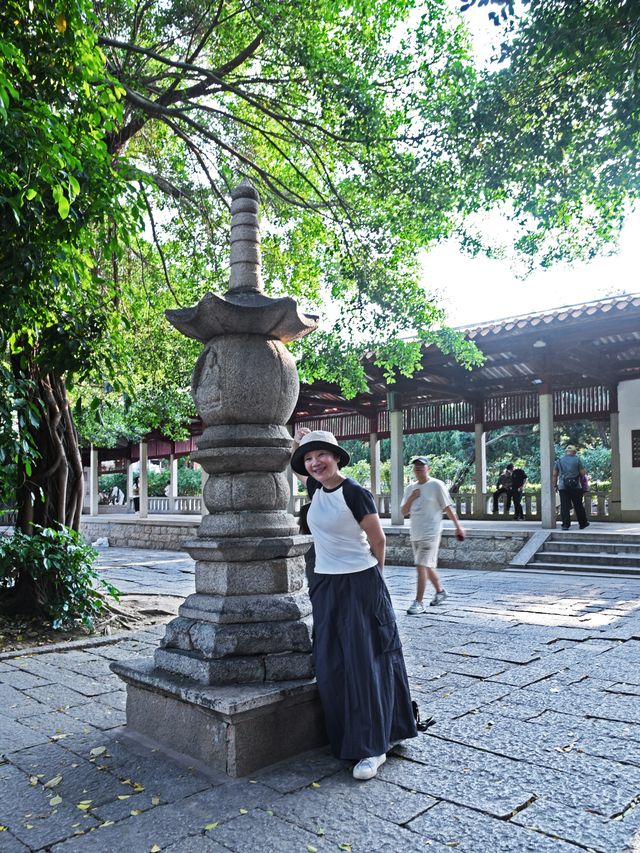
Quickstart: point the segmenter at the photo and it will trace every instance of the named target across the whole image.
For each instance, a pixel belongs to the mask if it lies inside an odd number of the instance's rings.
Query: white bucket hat
[[[338,463],[338,467],[341,468],[348,464],[350,460],[350,456],[344,448],[340,447],[335,437],[332,432],[321,430],[316,430],[308,433],[302,438],[298,447],[293,453],[291,461],[291,467],[294,472],[302,476],[306,476],[307,472],[304,465],[304,455],[311,450],[325,449],[329,450],[339,457]]]

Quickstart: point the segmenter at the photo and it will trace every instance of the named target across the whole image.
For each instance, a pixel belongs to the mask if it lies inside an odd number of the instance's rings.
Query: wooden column
[[[141,441],[139,445],[140,451],[140,459],[139,482],[138,481],[140,503],[139,518],[148,518],[148,446],[146,441]]]
[[[295,514],[295,496],[297,493],[297,485],[298,481],[290,465],[289,464],[285,470],[290,493],[289,499],[287,507],[287,511],[292,514]],[[288,431],[290,432],[293,438],[296,428],[295,423],[287,426]]]
[[[178,459],[172,453],[169,458],[169,470],[170,476],[168,498],[168,511],[171,513],[175,513],[176,509],[176,499],[178,496]]]
[[[552,473],[555,460],[555,453],[553,437],[553,397],[550,385],[545,384],[540,387],[539,396],[540,457],[541,481],[541,525],[543,529],[554,529],[556,525],[556,515],[555,492],[552,483]]]
[[[98,482],[99,476],[99,469],[98,450],[91,445],[90,456],[89,485],[89,512],[90,516],[98,516],[99,492],[99,486]]]
[[[205,469],[201,467],[201,482],[202,486],[201,499],[201,512],[202,516],[209,515],[209,510],[206,505],[204,499],[204,488],[209,477]]]
[[[612,475],[610,501],[609,504],[609,519],[613,521],[621,521],[621,471],[620,448],[618,389],[616,384],[609,389],[610,401],[610,428],[611,462]]]
[[[481,519],[485,516],[486,511],[485,500],[485,495],[487,490],[486,469],[486,435],[483,420],[484,416],[483,407],[480,405],[475,407],[475,469],[474,474],[475,496],[473,515],[474,518]]]
[[[391,392],[388,396],[391,448],[391,494],[390,498],[391,524],[404,526],[404,517],[400,510],[404,488],[403,439],[403,415],[399,395]]]
[[[370,432],[369,445],[370,476],[371,492],[377,497],[381,491],[380,464],[380,442],[378,438],[377,429]]]
[[[126,506],[129,513],[133,508],[133,467],[130,459],[127,459],[126,464],[126,476],[127,480],[126,485]]]

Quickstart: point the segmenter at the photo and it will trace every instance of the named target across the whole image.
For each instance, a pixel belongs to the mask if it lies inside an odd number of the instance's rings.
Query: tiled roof
[[[564,321],[599,315],[605,315],[613,311],[622,311],[628,308],[640,308],[640,294],[624,294],[606,299],[588,302],[575,305],[564,306],[539,312],[508,318],[499,319],[475,326],[458,327],[458,331],[463,331],[471,339],[475,339],[498,334],[520,330],[529,330],[551,324],[555,325]]]

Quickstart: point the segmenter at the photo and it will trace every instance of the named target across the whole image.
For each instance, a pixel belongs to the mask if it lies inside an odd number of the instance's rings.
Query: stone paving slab
[[[435,727],[393,750],[374,781],[355,783],[348,763],[335,760],[326,749],[296,757],[240,781],[199,771],[131,740],[124,729],[125,686],[108,671],[111,661],[150,657],[165,629],[161,626],[130,634],[0,656],[0,852],[5,853],[86,853],[159,850],[175,853],[242,853],[264,849],[287,853],[348,850],[358,853],[454,849],[471,853],[585,853],[631,853],[640,851],[640,599],[640,581],[625,578],[594,581],[592,577],[444,570],[442,574],[449,596],[444,605],[415,618],[404,614],[414,595],[415,570],[388,567],[386,575],[398,617],[411,685],[424,717],[435,716]],[[105,576],[128,594],[151,591],[183,597],[193,592],[194,562],[184,555],[105,548],[99,558]]]

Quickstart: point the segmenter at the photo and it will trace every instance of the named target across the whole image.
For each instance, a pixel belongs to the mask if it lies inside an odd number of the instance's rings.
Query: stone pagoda
[[[317,326],[313,318],[300,314],[293,299],[267,297],[262,290],[259,218],[259,194],[246,180],[232,193],[230,287],[222,297],[209,293],[194,307],[166,312],[169,320],[180,332],[205,344],[193,372],[192,393],[205,428],[192,457],[208,472],[203,498],[209,514],[203,516],[196,539],[185,546],[196,562],[195,593],[186,599],[169,625],[152,661],[114,663],[112,669],[127,682],[127,727],[170,751],[185,754],[214,769],[238,776],[325,742],[322,721],[311,665],[311,609],[305,585],[304,555],[311,540],[299,534],[296,519],[288,512],[289,484],[285,473],[290,457],[291,436],[286,426],[297,400],[299,384],[295,363],[284,344],[308,334]]]

